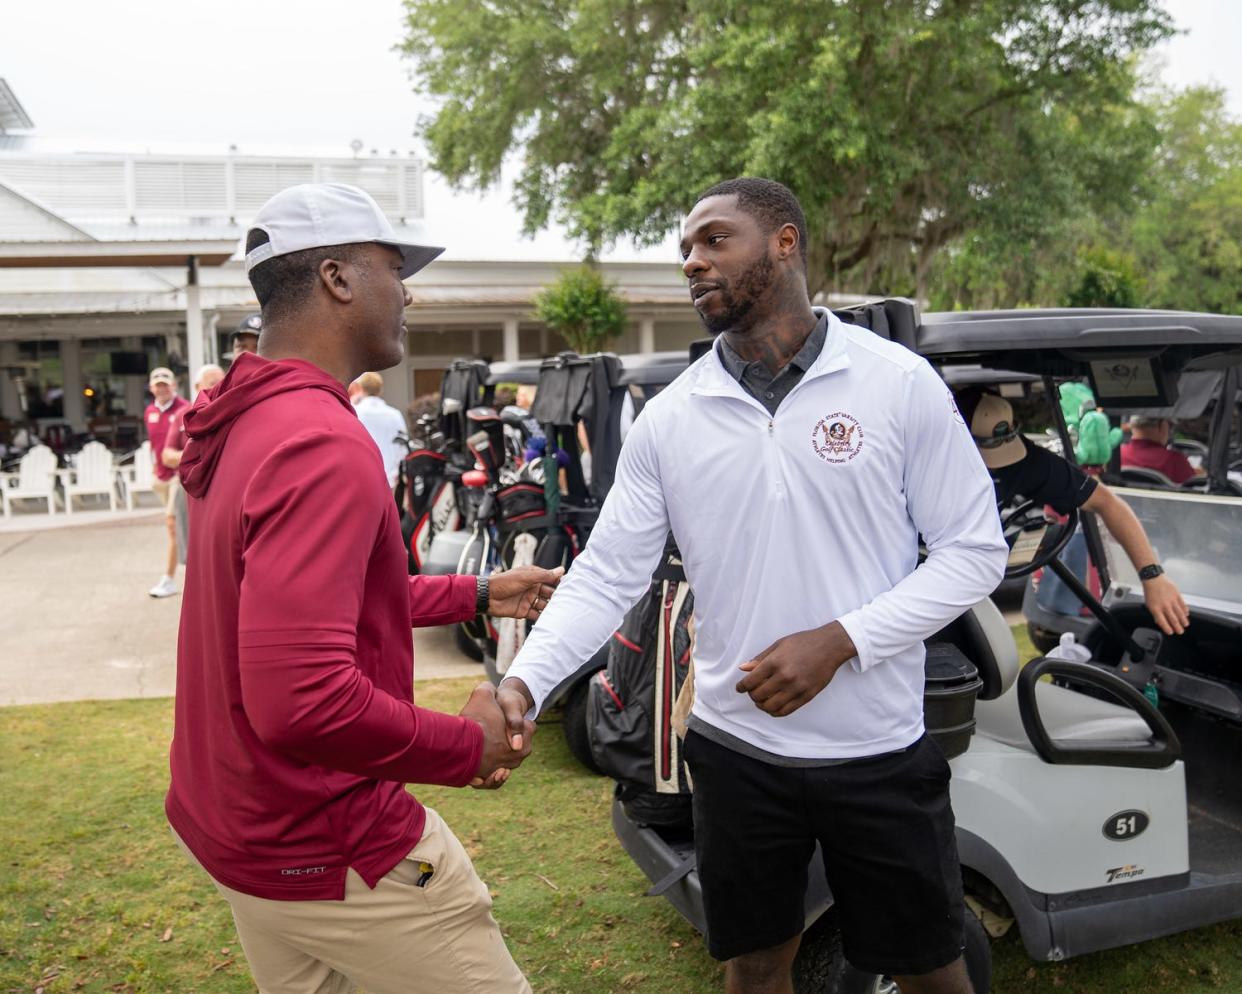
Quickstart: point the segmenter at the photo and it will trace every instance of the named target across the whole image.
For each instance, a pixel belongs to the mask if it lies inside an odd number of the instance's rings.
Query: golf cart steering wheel
[[[1043,512],[1043,501],[1027,500],[1002,516],[1001,523],[1006,544],[1012,551],[1024,533],[1042,529],[1043,533],[1035,553],[1029,562],[1007,565],[1004,574],[1005,579],[1024,577],[1047,565],[1062,552],[1076,531],[1079,523],[1079,508],[1072,508],[1064,524],[1049,523]]]

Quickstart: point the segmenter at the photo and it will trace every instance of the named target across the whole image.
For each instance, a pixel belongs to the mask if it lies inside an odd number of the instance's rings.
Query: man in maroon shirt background
[[[1121,467],[1134,467],[1154,470],[1162,474],[1175,484],[1180,485],[1199,474],[1183,453],[1169,448],[1173,422],[1169,418],[1136,416],[1130,420],[1131,439],[1122,445],[1120,455]]]
[[[144,410],[144,420],[150,445],[154,476],[153,489],[165,507],[169,544],[165,573],[149,593],[151,597],[162,598],[176,594],[175,575],[177,564],[177,552],[173,495],[170,488],[176,472],[163,464],[161,456],[167,440],[170,425],[189,405],[187,401],[176,394],[176,377],[169,368],[159,367],[149,373],[149,386],[154,401]]]
[[[186,853],[206,870],[229,903],[255,980],[263,994],[348,991],[522,994],[531,990],[504,945],[484,886],[459,842],[437,814],[406,792],[405,783],[498,787],[529,752],[533,725],[509,732],[490,684],[480,684],[457,717],[414,705],[411,626],[454,623],[485,609],[492,615],[537,619],[561,574],[529,566],[489,578],[408,576],[399,523],[378,450],[348,401],[345,386],[366,370],[388,368],[403,359],[408,292],[402,282],[442,251],[400,240],[371,198],[358,188],[325,183],[289,188],[264,205],[247,236],[247,272],[263,309],[259,355],[238,355],[224,380],[183,416],[187,441],[179,468],[193,520],[182,614],[167,816]]]

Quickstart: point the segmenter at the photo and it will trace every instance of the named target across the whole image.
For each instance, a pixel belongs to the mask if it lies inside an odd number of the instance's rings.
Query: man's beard
[[[715,314],[698,313],[705,327],[714,336],[726,332],[743,330],[747,317],[753,309],[756,302],[771,286],[775,270],[773,262],[766,252],[760,254],[750,266],[741,273],[734,284],[721,280],[717,284],[723,308]]]

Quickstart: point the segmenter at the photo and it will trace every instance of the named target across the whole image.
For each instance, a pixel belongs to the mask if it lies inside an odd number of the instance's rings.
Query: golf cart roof
[[[533,385],[538,383],[542,359],[528,359],[513,361],[499,361],[490,363],[486,384],[493,385],[504,383],[515,383],[521,385]]]
[[[1015,384],[1022,385],[1041,382],[1041,378],[1034,374],[1007,370],[987,368],[976,364],[969,365],[947,365],[940,370],[947,384],[955,389],[973,386],[989,386],[1007,384]]]
[[[636,354],[628,354],[619,356],[622,366],[620,380],[620,385],[665,385],[671,382],[688,367],[688,353],[684,350]]]
[[[1154,356],[1168,351],[1178,367],[1211,368],[1242,363],[1242,316],[1134,309],[1031,309],[1021,310],[967,312],[940,312],[921,314],[915,336],[914,349],[926,357],[940,361],[951,358],[972,359],[984,365],[1041,374],[1072,375],[1072,368],[1108,354],[1143,353]]]

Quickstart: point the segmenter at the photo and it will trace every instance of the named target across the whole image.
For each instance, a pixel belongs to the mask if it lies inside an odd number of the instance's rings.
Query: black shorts
[[[919,975],[957,960],[963,945],[963,894],[949,794],[950,768],[936,742],[928,735],[901,752],[834,766],[807,768],[780,767],[744,756],[691,731],[682,752],[693,776],[693,804],[697,865],[704,899],[709,953],[720,961],[782,944],[802,932],[809,863],[819,841],[847,960],[859,970],[890,975]]]

